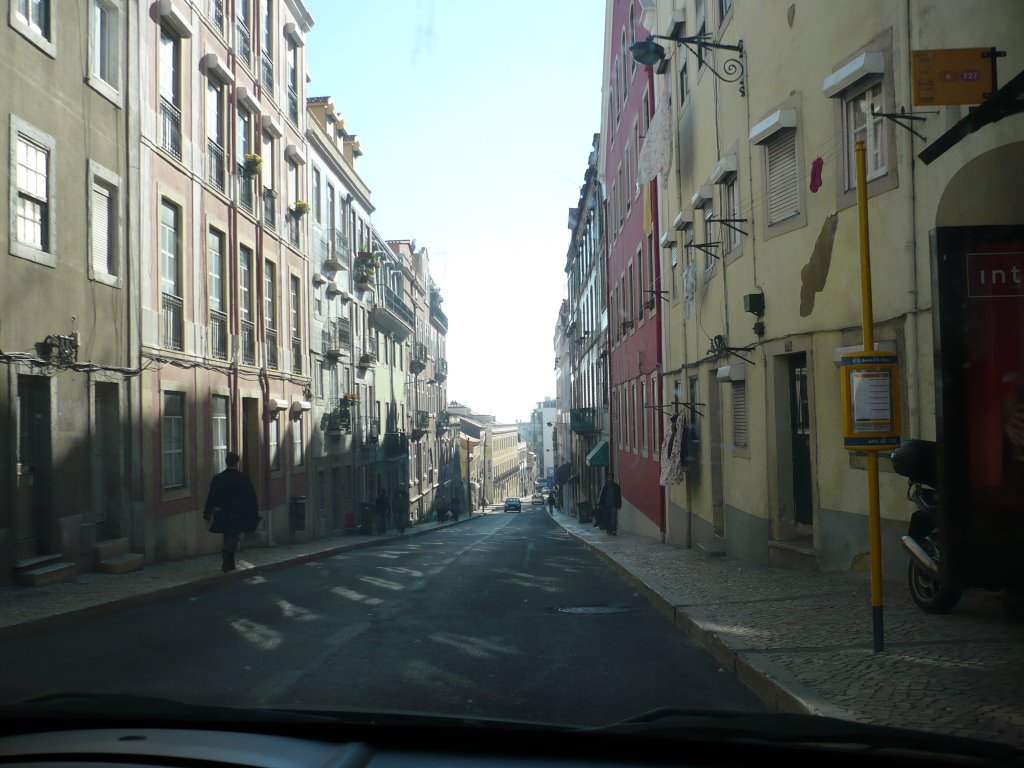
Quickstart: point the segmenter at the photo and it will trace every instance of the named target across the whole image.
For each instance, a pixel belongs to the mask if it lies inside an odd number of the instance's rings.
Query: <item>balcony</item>
[[[347,238],[339,228],[331,228],[325,231],[321,244],[322,266],[328,270],[340,270],[345,268],[348,260],[349,247]]]
[[[243,320],[241,323],[241,341],[242,363],[249,365],[255,365],[256,361],[256,343],[255,326],[252,321]]]
[[[289,117],[293,123],[297,124],[299,116],[298,105],[298,97],[296,89],[293,85],[288,85],[288,111]]]
[[[278,196],[274,190],[267,188],[263,188],[263,222],[265,229],[276,232],[277,218],[276,200]]]
[[[384,434],[383,445],[382,445],[384,456],[388,458],[394,458],[408,453],[409,439],[407,435],[403,432],[390,432]]]
[[[238,166],[239,203],[242,208],[249,213],[253,213],[254,200],[253,181],[251,177],[247,175],[244,165],[240,163]]]
[[[411,373],[417,374],[423,371],[426,367],[428,360],[427,348],[425,344],[421,342],[416,342],[413,347],[409,367]]]
[[[211,309],[209,317],[209,326],[211,353],[212,357],[219,359],[226,360],[228,356],[228,326],[227,315],[223,312]]]
[[[422,429],[424,430],[429,429],[430,423],[430,411],[417,410],[415,416],[415,424],[417,429]]]
[[[274,370],[278,369],[278,335],[276,329],[268,327],[266,330],[266,350],[267,368]]]
[[[585,435],[592,435],[599,434],[601,430],[600,421],[596,409],[591,407],[584,408],[574,408],[570,410],[570,430],[576,434]]]
[[[243,61],[247,67],[251,66],[251,35],[249,30],[242,21],[238,21],[236,25],[237,35],[237,46],[236,48],[239,59]]]
[[[361,350],[357,364],[361,368],[368,368],[376,364],[376,354],[372,345],[368,344]]]
[[[378,283],[377,292],[377,303],[371,311],[371,321],[378,330],[392,335],[396,340],[401,341],[406,339],[413,333],[415,325],[415,319],[412,311],[400,295],[389,286]]]
[[[323,355],[336,358],[347,352],[351,344],[351,322],[346,318],[335,318],[327,321],[322,333],[323,347]]]
[[[182,155],[181,148],[181,113],[179,108],[161,96],[160,104],[161,126],[161,147],[177,160],[181,160]]]
[[[183,350],[183,302],[182,298],[164,292],[161,296],[161,346],[166,349],[177,350]]]
[[[301,338],[293,337],[292,342],[292,373],[301,374],[303,370],[303,355],[302,342]]]
[[[430,315],[431,323],[440,331],[446,334],[448,329],[448,321],[446,316],[441,309],[440,306],[442,299],[437,291],[431,292],[430,307]]]
[[[438,358],[435,363],[435,380],[439,382],[443,381],[447,378],[448,372],[447,360],[444,358]]]
[[[262,54],[262,83],[264,91],[267,95],[273,96],[274,90],[274,65],[271,57],[265,50]]]
[[[226,179],[225,156],[224,148],[211,139],[208,139],[207,148],[207,179],[210,184],[222,193],[226,191]]]

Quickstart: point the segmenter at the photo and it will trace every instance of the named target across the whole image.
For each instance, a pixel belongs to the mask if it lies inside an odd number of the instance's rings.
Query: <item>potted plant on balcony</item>
[[[296,200],[292,208],[292,214],[296,219],[300,219],[310,211],[310,205],[306,201],[300,200]]]
[[[350,405],[354,403],[354,399],[350,400],[346,397],[341,399],[334,409],[325,415],[325,429],[328,435],[334,437],[339,437],[350,430],[351,426],[351,418]]]
[[[355,282],[359,290],[367,290],[371,285],[375,276],[376,266],[379,262],[377,254],[361,253],[356,259],[354,267],[355,276]]]
[[[244,155],[242,169],[242,174],[247,179],[251,179],[262,170],[262,157],[258,154],[248,153]]]

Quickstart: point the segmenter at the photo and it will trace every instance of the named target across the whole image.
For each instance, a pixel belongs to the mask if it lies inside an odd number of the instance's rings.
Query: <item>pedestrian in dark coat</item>
[[[380,487],[375,502],[375,512],[377,533],[381,535],[386,534],[388,517],[391,510],[391,505],[386,490]]]
[[[238,453],[228,452],[225,461],[227,468],[212,478],[203,514],[204,520],[210,522],[209,532],[223,534],[222,571],[227,572],[235,569],[235,555],[241,533],[255,531],[259,521],[257,496],[254,486],[248,477],[237,469],[240,459]]]
[[[394,494],[394,498],[392,504],[392,510],[395,517],[397,528],[401,536],[403,535],[409,519],[410,504],[408,492],[405,485],[400,485]]]
[[[554,509],[555,505],[555,497],[553,491],[550,491],[547,498],[547,503],[549,511],[549,514],[553,516]]]
[[[615,482],[613,472],[607,472],[605,483],[601,491],[598,504],[601,509],[602,521],[602,526],[609,535],[617,535],[617,525],[618,511],[621,507],[621,493],[619,485]]]

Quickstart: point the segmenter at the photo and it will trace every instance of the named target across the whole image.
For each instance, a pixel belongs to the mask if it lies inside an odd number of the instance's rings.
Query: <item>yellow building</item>
[[[665,0],[646,4],[642,25],[672,38],[699,36],[743,51],[658,39],[666,56],[655,63],[657,108],[639,164],[658,180],[665,303],[663,397],[692,426],[684,481],[668,488],[666,539],[671,543],[722,551],[751,560],[826,570],[859,570],[866,567],[867,539],[865,458],[843,449],[840,402],[839,351],[860,346],[862,327],[854,141],[866,141],[876,347],[898,352],[902,436],[935,439],[937,427],[933,293],[936,233],[944,228],[1024,224],[1019,178],[1024,165],[1024,114],[1009,115],[970,132],[955,129],[968,114],[968,104],[915,105],[911,64],[914,51],[992,47],[1007,54],[997,60],[1000,84],[1009,82],[1024,66],[1024,5],[1012,0],[972,4],[970,15],[954,0],[860,0],[856,2],[798,3],[780,0]],[[906,483],[883,454],[880,479],[886,576],[901,579],[907,561],[898,544],[913,508],[905,498]],[[966,134],[927,164],[919,155],[950,130]],[[916,119],[891,119],[906,110]]]

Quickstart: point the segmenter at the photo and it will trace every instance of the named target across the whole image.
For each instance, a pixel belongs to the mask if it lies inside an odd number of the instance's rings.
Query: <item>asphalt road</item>
[[[569,537],[539,506],[526,505],[522,514],[490,514],[399,543],[363,549],[245,579],[228,581],[197,594],[182,596],[0,642],[0,702],[64,691],[149,695],[205,704],[430,712],[583,725],[603,724],[664,705],[702,710],[764,711],[764,705],[651,605],[630,584]]]

